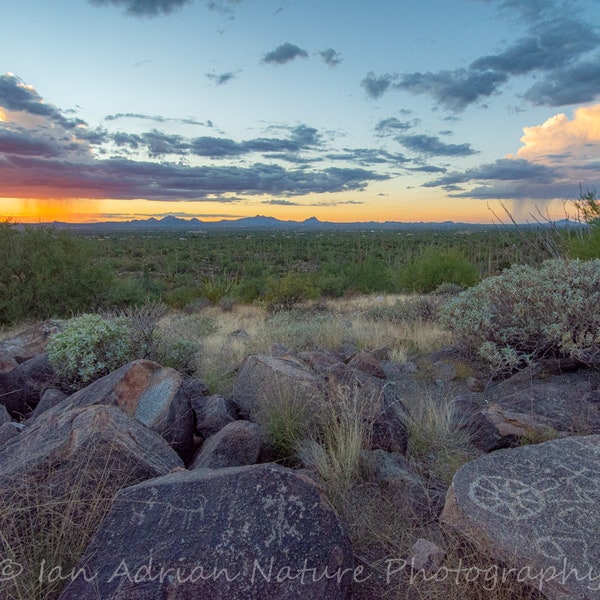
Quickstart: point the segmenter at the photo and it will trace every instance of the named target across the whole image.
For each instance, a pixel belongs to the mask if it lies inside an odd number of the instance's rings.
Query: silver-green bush
[[[106,319],[96,314],[84,314],[67,322],[63,330],[50,338],[47,348],[49,360],[64,386],[74,391],[79,388],[123,365],[133,358],[133,351],[131,343],[131,332],[123,318]]]
[[[454,333],[459,343],[489,362],[496,375],[507,373],[521,365],[542,357],[572,357],[592,365],[600,366],[600,259],[589,261],[554,259],[547,261],[537,267],[520,265],[512,267],[498,276],[487,279],[448,302],[441,310],[441,322]]]

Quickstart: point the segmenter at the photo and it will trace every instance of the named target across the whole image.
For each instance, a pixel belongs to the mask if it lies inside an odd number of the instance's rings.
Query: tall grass
[[[0,584],[0,597],[4,600],[54,600],[71,578],[75,576],[78,562],[96,530],[109,509],[114,496],[119,489],[146,479],[150,475],[141,467],[133,468],[111,444],[97,442],[90,445],[67,465],[52,464],[48,460],[40,467],[18,476],[3,477],[0,483],[0,564],[3,568]]]

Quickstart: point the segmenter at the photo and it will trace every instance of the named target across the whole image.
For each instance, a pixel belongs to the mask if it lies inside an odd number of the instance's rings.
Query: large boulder
[[[496,449],[509,447],[524,441],[538,441],[575,435],[600,433],[600,394],[595,376],[589,373],[580,372],[546,379],[521,382],[515,378],[487,391],[483,398],[481,394],[464,394],[455,398],[454,402],[466,425],[474,434],[474,443],[480,449],[488,452]]]
[[[154,477],[164,474],[177,467],[183,467],[182,461],[163,438],[129,417],[116,407],[108,406],[85,406],[70,409],[37,421],[6,442],[0,453],[0,481],[13,476],[23,478],[32,473],[45,470],[55,472],[58,481],[63,477],[71,464],[81,458],[86,451],[91,451],[91,456],[87,457],[91,465],[96,462],[106,460],[106,469],[113,469],[125,465],[130,472],[139,471],[140,475],[132,480]]]
[[[354,575],[352,551],[349,540],[337,515],[321,494],[318,487],[306,477],[274,464],[213,470],[204,469],[174,473],[121,490],[95,538],[79,563],[93,581],[88,583],[83,576],[75,578],[60,595],[60,600],[133,599],[162,599],[193,600],[208,598],[235,600],[311,599],[332,600],[349,598]]]
[[[136,419],[152,430],[163,436],[186,462],[193,455],[193,415],[188,397],[183,390],[182,377],[173,369],[163,367],[155,362],[147,360],[136,360],[124,366],[87,386],[41,414],[37,419],[53,418],[56,414],[72,408],[94,405],[111,405],[119,408],[128,415]]]
[[[598,558],[600,554],[600,520],[597,513],[600,500],[600,434],[583,437],[571,437],[535,445],[496,451],[464,465],[455,475],[447,496],[441,520],[475,543],[483,546],[485,551],[500,563],[513,566],[525,582],[539,589],[548,598],[555,600],[592,600],[600,598],[598,582]]]
[[[260,414],[265,401],[272,402],[276,399],[286,397],[309,402],[319,393],[321,380],[305,363],[289,355],[279,358],[267,355],[251,355],[245,359],[239,369],[233,388],[233,399],[237,405],[243,418],[253,421],[260,420]]]
[[[48,360],[47,354],[42,353],[21,363],[9,372],[0,373],[0,404],[4,405],[11,415],[17,418],[22,418],[28,415],[40,400],[45,389],[56,386],[57,377]]]
[[[249,421],[234,421],[226,426],[214,435],[205,441],[190,467],[191,469],[204,468],[221,468],[257,464],[264,437],[259,426]]]

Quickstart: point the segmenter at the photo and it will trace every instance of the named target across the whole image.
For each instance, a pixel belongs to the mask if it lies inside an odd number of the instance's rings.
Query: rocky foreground
[[[251,355],[240,365],[231,397],[213,396],[202,382],[148,360],[136,360],[69,396],[61,390],[43,349],[53,324],[43,323],[0,345],[0,501],[2,598],[18,598],[19,558],[8,538],[11,503],[23,502],[25,482],[35,482],[49,499],[59,499],[78,486],[88,507],[99,492],[98,481],[113,482],[110,509],[74,567],[53,563],[49,548],[37,579],[62,579],[61,600],[98,599],[325,599],[365,597],[377,577],[379,586],[415,570],[443,577],[445,553],[429,540],[420,539],[409,555],[391,558],[376,574],[355,553],[345,524],[326,496],[317,477],[301,464],[282,466],[260,416],[266,400],[292,396],[307,403],[326,398],[334,386],[358,386],[370,402],[373,433],[362,459],[374,478],[439,526],[451,528],[495,560],[497,579],[508,570],[549,599],[600,599],[600,397],[598,373],[559,363],[544,363],[497,385],[458,376],[449,351],[407,363],[394,363],[384,348],[369,353],[350,346],[292,354],[276,345],[269,355]],[[428,484],[405,458],[409,434],[400,417],[424,388],[434,397],[452,397],[456,422],[469,431],[480,456],[457,470],[449,486]]]

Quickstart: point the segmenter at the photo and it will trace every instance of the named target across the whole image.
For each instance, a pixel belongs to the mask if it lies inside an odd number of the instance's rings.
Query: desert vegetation
[[[399,233],[391,232],[210,234],[78,237],[44,228],[19,228],[7,222],[0,227],[0,247],[7,259],[0,268],[0,317],[7,338],[33,319],[61,318],[59,331],[48,342],[48,357],[63,391],[70,394],[134,359],[150,359],[203,382],[212,393],[230,397],[240,365],[251,355],[273,356],[282,351],[295,357],[321,349],[352,355],[381,352],[390,368],[414,367],[411,386],[393,394],[386,419],[406,432],[406,446],[392,470],[403,482],[401,487],[382,479],[374,444],[380,407],[393,376],[379,389],[354,380],[316,388],[310,393],[274,382],[273,393],[262,394],[254,420],[267,434],[270,460],[307,472],[320,485],[348,528],[356,560],[383,577],[391,557],[404,558],[418,539],[427,538],[445,551],[447,569],[494,565],[485,551],[438,525],[436,519],[455,471],[481,454],[447,386],[439,381],[436,353],[452,347],[455,351],[443,365],[463,389],[467,378],[490,383],[510,376],[542,359],[570,360],[586,367],[600,367],[600,264],[598,248],[598,205],[593,195],[583,195],[577,206],[584,226],[522,230],[506,229],[476,233]],[[144,478],[120,466],[107,468],[112,456],[86,455],[69,471],[72,481],[60,483],[51,471],[34,471],[0,490],[0,560],[17,560],[25,564],[25,576],[1,584],[4,596],[13,599],[57,599],[63,582],[58,579],[42,587],[35,578],[51,554],[55,564],[74,568],[118,489]],[[355,598],[537,599],[540,595],[511,576],[492,588],[485,582],[422,579],[408,583],[400,573],[391,585],[362,587]],[[560,436],[551,428],[552,435],[526,434],[520,443],[536,443]]]

